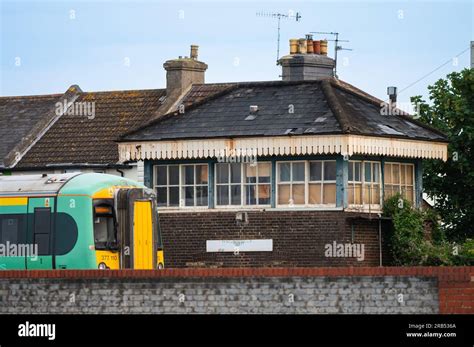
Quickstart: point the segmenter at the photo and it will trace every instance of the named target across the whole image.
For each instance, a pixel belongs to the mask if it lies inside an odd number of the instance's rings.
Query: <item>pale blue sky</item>
[[[256,12],[263,11],[278,12],[299,11],[302,16],[301,22],[283,19],[281,33],[281,55],[288,54],[288,38],[301,37],[311,31],[339,31],[342,38],[350,40],[345,46],[354,50],[339,52],[339,77],[376,96],[385,99],[387,85],[395,85],[402,89],[469,47],[474,31],[473,23],[474,9],[472,1],[251,1],[17,1],[1,0],[1,56],[0,95],[21,95],[63,93],[71,84],[78,84],[84,91],[165,88],[165,72],[162,66],[167,59],[189,55],[189,44],[200,45],[200,59],[210,65],[206,75],[206,82],[278,80],[281,72],[276,63],[276,19],[257,17]],[[458,71],[469,66],[470,52],[466,51],[458,60],[450,63],[399,95],[399,101],[407,101],[411,95],[426,94],[426,86],[452,71]],[[330,42],[329,53],[333,56],[333,46]],[[76,18],[70,18],[73,10]]]

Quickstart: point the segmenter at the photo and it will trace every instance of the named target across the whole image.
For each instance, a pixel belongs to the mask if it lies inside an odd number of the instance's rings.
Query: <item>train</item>
[[[123,177],[99,173],[66,173],[58,174],[0,176],[0,270],[81,269],[162,269],[165,265],[155,192],[140,183]]]

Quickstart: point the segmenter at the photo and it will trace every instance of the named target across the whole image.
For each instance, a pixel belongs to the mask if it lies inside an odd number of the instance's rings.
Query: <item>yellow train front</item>
[[[0,243],[9,245],[10,249],[27,250],[26,254],[17,251],[11,254],[0,254],[0,270],[19,269],[145,269],[164,268],[164,258],[156,204],[156,198],[152,190],[134,181],[117,176],[91,173],[73,174],[0,177]]]

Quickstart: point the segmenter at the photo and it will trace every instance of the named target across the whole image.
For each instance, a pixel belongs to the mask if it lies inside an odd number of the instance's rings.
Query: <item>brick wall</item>
[[[372,215],[373,220],[355,219],[362,216],[367,219],[368,214],[362,214],[334,211],[248,211],[248,225],[238,225],[236,221],[236,211],[207,211],[205,212],[181,212],[175,213],[163,212],[159,215],[164,245],[166,266],[175,268],[182,267],[302,267],[329,266],[378,266],[380,262],[379,257],[379,223],[376,215]],[[273,239],[273,252],[241,252],[237,255],[231,253],[206,253],[206,240],[231,240],[234,239]],[[355,243],[364,244],[365,256],[363,261],[359,261],[354,258],[325,257],[325,245],[334,243],[347,243],[352,241],[353,234]],[[389,229],[385,220],[382,225],[382,237],[384,264],[388,262],[388,253],[384,240]]]
[[[0,313],[222,313],[422,313],[474,313],[474,267],[409,267],[405,268],[391,267],[340,267],[336,268],[286,268],[168,269],[160,271],[121,270],[111,271],[90,270],[4,271],[0,272]]]

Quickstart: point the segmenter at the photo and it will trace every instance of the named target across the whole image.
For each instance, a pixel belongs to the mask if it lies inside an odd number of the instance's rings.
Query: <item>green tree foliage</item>
[[[404,199],[399,193],[385,201],[383,208],[384,216],[392,218],[393,231],[389,242],[389,246],[396,265],[404,265],[411,266],[422,265],[426,266],[453,265],[474,265],[474,244],[473,240],[467,239],[464,243],[460,244],[448,241],[441,230],[437,229],[438,217],[431,211],[422,211],[414,208],[409,201]],[[433,229],[431,239],[426,237],[424,231],[424,222],[431,222]]]
[[[441,218],[444,231],[449,240],[462,242],[467,238],[473,238],[474,232],[474,69],[466,69],[462,71],[449,74],[446,79],[440,79],[433,85],[428,87],[430,103],[428,103],[419,96],[412,97],[411,101],[418,106],[420,120],[445,133],[449,141],[447,163],[439,160],[424,160],[424,190],[431,197],[435,198],[435,207]]]

